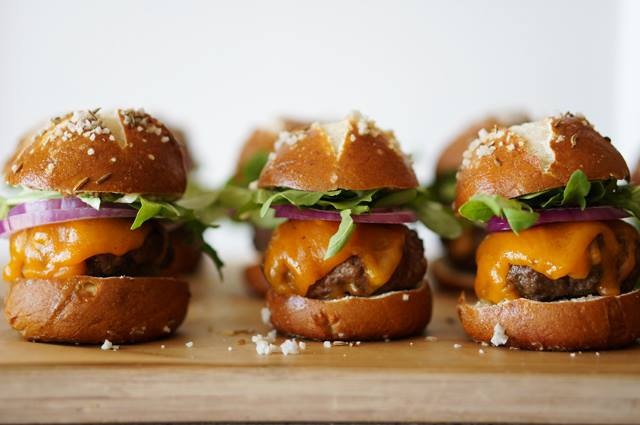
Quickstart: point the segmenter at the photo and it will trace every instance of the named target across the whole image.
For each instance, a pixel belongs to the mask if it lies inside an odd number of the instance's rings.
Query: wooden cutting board
[[[259,315],[264,302],[244,296],[240,286],[240,265],[228,267],[228,281],[220,284],[206,265],[192,284],[193,300],[189,315],[179,334],[167,340],[133,346],[123,346],[117,351],[103,351],[97,346],[62,346],[25,342],[3,322],[0,327],[0,421],[6,423],[56,422],[61,423],[207,421],[354,421],[588,423],[640,423],[640,346],[612,352],[546,353],[482,347],[465,339],[455,315],[455,294],[437,294],[434,318],[428,330],[429,340],[422,336],[407,340],[325,348],[319,342],[309,342],[303,354],[258,356],[250,335],[268,332]],[[192,349],[184,345],[193,341]]]

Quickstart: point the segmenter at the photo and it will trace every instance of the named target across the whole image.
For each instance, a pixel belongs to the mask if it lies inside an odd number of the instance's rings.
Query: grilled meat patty
[[[562,299],[578,298],[590,295],[598,295],[598,288],[602,275],[602,266],[594,265],[586,278],[582,279],[575,279],[567,276],[556,280],[552,280],[528,267],[524,266],[511,265],[506,280],[517,289],[521,297],[538,301],[552,301]],[[618,240],[623,245],[623,251],[628,255],[635,255],[636,260],[634,269],[621,283],[621,294],[633,290],[640,277],[640,243],[634,242],[635,246],[630,246],[628,241],[622,238]],[[627,256],[623,255],[618,258],[619,265],[625,261]],[[602,240],[598,239],[592,243],[602,244]]]
[[[312,285],[307,292],[306,296],[310,298],[323,299],[334,299],[343,297],[347,295],[362,296],[369,296],[397,290],[413,289],[421,282],[426,272],[427,264],[424,254],[423,244],[416,232],[407,228],[407,232],[401,260],[388,282],[376,290],[371,289],[362,261],[358,256],[352,256],[336,267],[327,275]]]

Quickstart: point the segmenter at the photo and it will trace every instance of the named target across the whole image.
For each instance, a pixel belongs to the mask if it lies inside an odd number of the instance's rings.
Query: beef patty
[[[127,276],[135,277],[140,276],[153,276],[166,275],[165,271],[170,266],[175,255],[174,248],[171,237],[173,231],[185,231],[181,228],[171,231],[156,223],[151,223],[153,227],[147,236],[142,246],[121,256],[109,254],[101,254],[88,258],[85,262],[87,268],[86,272],[87,276],[102,277]]]
[[[602,266],[594,265],[586,278],[582,279],[575,279],[567,276],[556,280],[550,279],[544,275],[526,266],[511,265],[507,275],[507,281],[516,288],[521,297],[538,301],[552,301],[562,299],[577,298],[590,295],[598,295],[598,288],[602,275]],[[621,283],[621,294],[633,290],[640,277],[640,243],[635,241],[635,253],[630,252],[634,247],[629,246],[629,242],[623,239],[618,239],[627,255],[635,255],[636,259],[634,269]],[[627,256],[619,256],[618,261],[619,265],[624,262]],[[598,239],[592,243],[602,244],[602,240]]]
[[[407,229],[402,257],[392,276],[386,284],[374,291],[371,288],[361,259],[356,256],[352,256],[336,267],[324,277],[309,287],[306,296],[310,298],[323,299],[334,299],[343,297],[347,295],[360,296],[369,296],[397,290],[414,289],[422,280],[426,272],[427,264],[424,254],[423,244],[415,231]]]

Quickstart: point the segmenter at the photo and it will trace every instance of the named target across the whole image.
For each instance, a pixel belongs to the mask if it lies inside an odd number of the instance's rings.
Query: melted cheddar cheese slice
[[[10,239],[10,261],[3,271],[4,279],[11,282],[21,278],[35,279],[62,278],[84,274],[86,270],[85,260],[98,254],[109,254],[121,256],[142,246],[150,230],[149,225],[131,231],[131,219],[93,219],[47,225],[31,228],[15,233]]]
[[[349,241],[338,254],[327,260],[323,259],[330,239],[338,228],[338,223],[325,221],[299,221],[291,220],[282,224],[275,230],[265,257],[264,268],[265,276],[275,291],[284,294],[296,294],[304,296],[312,285],[350,257],[357,256],[361,259],[368,279],[371,293],[386,283],[393,274],[402,257],[406,234],[406,227],[398,225],[358,224],[353,232]]]
[[[511,265],[526,266],[552,280],[556,280],[567,276],[576,279],[583,279],[588,276],[593,266],[599,265],[602,269],[602,275],[598,290],[600,295],[616,295],[620,293],[620,284],[635,268],[635,245],[638,238],[637,231],[631,226],[618,220],[609,222],[587,222],[557,223],[531,228],[516,234],[512,232],[500,232],[489,234],[477,249],[477,274],[475,284],[475,290],[479,299],[495,303],[518,298],[519,294],[514,286],[506,280]],[[630,244],[626,250],[624,244]]]

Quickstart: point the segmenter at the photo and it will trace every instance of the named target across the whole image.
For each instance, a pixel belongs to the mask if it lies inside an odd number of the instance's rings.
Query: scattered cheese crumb
[[[299,342],[298,345],[300,350],[304,351],[305,349],[306,351],[306,343],[304,342]]]
[[[227,350],[230,352],[233,351],[233,347],[229,346],[228,346]]]
[[[113,345],[109,340],[105,339],[104,343],[102,344],[101,349],[102,350],[106,351],[112,349]]]
[[[479,355],[484,355],[485,353],[486,352],[482,349],[479,349],[478,351]]]
[[[280,345],[280,349],[283,355],[287,356],[288,355],[294,355],[299,353],[299,347],[296,341],[295,340],[287,339]]]
[[[268,326],[272,326],[271,323],[270,318],[271,320],[271,313],[268,307],[263,307],[261,310],[261,317],[262,323]]]
[[[323,347],[326,348],[330,348],[332,347],[332,343],[329,341],[324,341],[323,343]]]
[[[574,352],[570,353],[570,357],[574,358],[575,356],[576,358],[576,354],[577,353]]]
[[[497,323],[494,328],[493,333],[493,335],[491,339],[491,343],[495,346],[500,346],[505,344],[508,340],[508,336],[506,335],[504,327],[499,323]]]
[[[453,348],[456,349],[458,349],[462,347],[462,345],[457,343],[455,343],[454,345],[453,343]]]
[[[164,350],[166,347],[164,344],[159,347]]]
[[[409,301],[410,297],[409,294],[403,294],[402,297],[402,301],[406,301],[405,302]]]
[[[190,342],[185,343],[185,346],[188,348],[192,348],[194,345],[193,341],[188,341]]]
[[[433,342],[438,341],[438,338],[434,336],[429,336],[425,337],[425,340],[429,342]]]
[[[259,334],[252,336],[251,340],[256,346],[256,351],[258,355],[268,355],[277,350],[279,348],[272,343],[275,342],[276,336],[276,331],[272,330],[265,336]]]
[[[595,352],[595,354],[598,358],[600,355],[600,353],[599,352]]]

